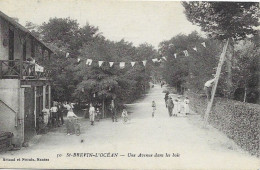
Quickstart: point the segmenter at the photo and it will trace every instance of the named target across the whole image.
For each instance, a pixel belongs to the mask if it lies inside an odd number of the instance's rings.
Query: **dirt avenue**
[[[202,121],[200,116],[194,113],[188,116],[184,115],[177,117],[169,117],[165,106],[163,89],[157,84],[146,96],[135,103],[127,105],[130,113],[131,120],[125,124],[121,119],[116,123],[112,123],[110,119],[100,121],[93,126],[89,125],[89,120],[83,119],[81,121],[82,134],[79,136],[73,135],[68,137],[65,132],[65,127],[61,127],[57,129],[39,137],[35,144],[17,151],[8,152],[0,156],[0,164],[11,166],[11,162],[3,161],[3,158],[12,158],[31,157],[35,159],[38,157],[49,159],[49,164],[37,162],[43,168],[51,167],[51,164],[55,163],[57,169],[62,161],[62,164],[69,168],[73,168],[72,162],[83,161],[91,168],[99,167],[108,168],[125,168],[130,164],[134,167],[157,168],[155,167],[166,168],[170,167],[187,169],[192,168],[197,169],[211,167],[239,169],[255,168],[259,167],[259,160],[240,149],[232,140],[228,139],[225,135],[213,128],[205,129],[202,128]],[[157,109],[153,118],[151,104],[152,100],[156,100]],[[21,167],[26,166],[28,162],[22,162]],[[84,168],[84,164],[79,164],[76,166]]]

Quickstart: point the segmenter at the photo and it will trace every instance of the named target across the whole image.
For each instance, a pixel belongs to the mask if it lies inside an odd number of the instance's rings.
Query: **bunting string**
[[[91,66],[93,62],[93,61],[97,62],[99,67],[101,67],[105,61],[99,61],[91,59],[86,59],[86,65]],[[120,69],[124,69],[127,62],[115,62],[109,61],[111,62],[108,62],[110,67],[114,67],[112,66],[116,63],[120,63],[119,64]],[[161,57],[163,58],[154,58],[150,60],[154,63],[159,63],[163,61],[167,61],[167,57],[165,56]],[[184,50],[183,52],[182,50],[182,54],[178,53],[174,53],[174,57],[175,59],[180,55],[184,56],[183,55],[183,53],[186,58],[187,56],[188,58],[189,54],[188,50]],[[140,62],[144,65],[142,66],[146,66],[148,60],[144,60]],[[136,61],[131,61],[130,63],[132,67],[134,67],[136,63]],[[65,55],[66,58],[70,57],[71,55],[70,53],[66,52]],[[199,43],[205,48],[207,47],[205,42],[201,42],[203,43]],[[198,52],[198,48],[196,46],[191,48],[193,49],[193,50],[197,52]],[[77,58],[77,61],[78,63],[82,61],[82,59],[81,58]],[[170,46],[173,46],[171,43]]]

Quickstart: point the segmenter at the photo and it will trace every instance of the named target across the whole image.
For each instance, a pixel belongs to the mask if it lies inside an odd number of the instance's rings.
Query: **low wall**
[[[234,140],[240,147],[249,152],[253,155],[260,156],[259,146],[260,134],[260,124],[259,120],[260,114],[260,105],[256,104],[246,103],[241,102],[227,99],[223,98],[215,98],[213,105],[212,110],[209,117],[209,123],[213,125],[213,126],[226,134],[230,138]],[[192,110],[204,116],[206,110],[207,104],[206,98],[194,93],[187,93],[190,98],[190,106]]]

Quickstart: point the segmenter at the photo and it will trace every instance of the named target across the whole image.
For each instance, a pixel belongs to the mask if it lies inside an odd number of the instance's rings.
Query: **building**
[[[47,63],[53,51],[37,38],[27,29],[0,11],[0,132],[9,132],[13,133],[12,143],[17,146],[21,146],[23,143],[28,141],[38,132],[39,128],[41,112],[43,108],[50,108],[51,102],[51,91],[50,80],[48,77],[48,72],[45,68],[41,66],[43,63]]]

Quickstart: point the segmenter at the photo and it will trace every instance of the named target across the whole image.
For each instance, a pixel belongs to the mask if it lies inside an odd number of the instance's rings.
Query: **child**
[[[98,122],[101,118],[101,113],[98,107],[96,110],[96,116]]]
[[[74,118],[78,118],[74,113],[72,109],[71,107],[67,114],[68,121],[67,124],[67,135],[70,135],[74,133]]]
[[[122,117],[124,120],[124,122],[127,122],[128,118],[128,115],[126,109],[123,109],[122,116]]]
[[[187,96],[185,100],[184,98],[184,112],[187,116],[188,115],[190,111],[189,110],[189,100]]]
[[[156,109],[156,105],[155,101],[152,101],[152,109],[153,107],[152,117],[154,117],[154,114]]]

